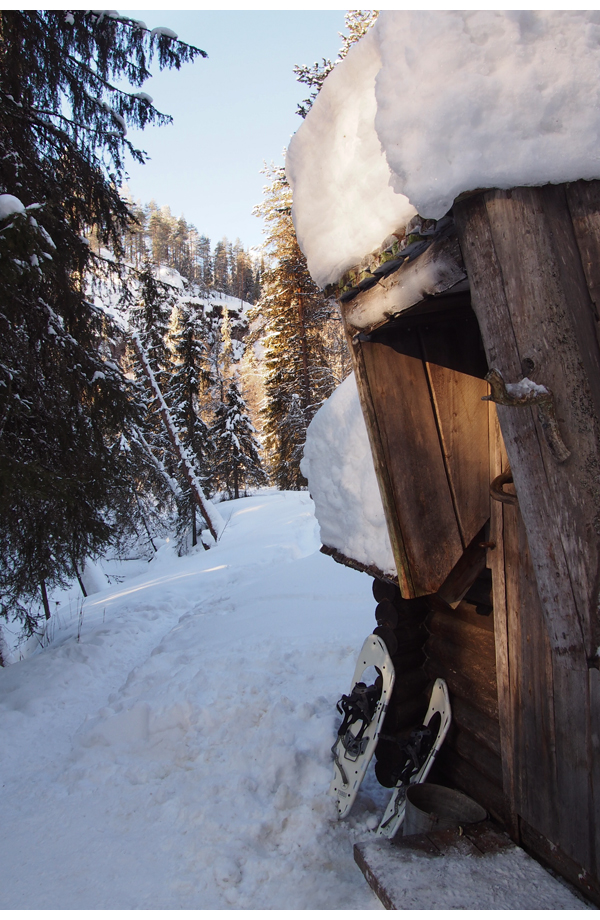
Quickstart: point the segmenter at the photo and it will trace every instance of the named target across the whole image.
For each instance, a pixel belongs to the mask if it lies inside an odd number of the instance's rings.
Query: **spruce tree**
[[[265,381],[264,434],[272,475],[280,489],[296,489],[305,484],[299,466],[306,429],[316,411],[333,390],[335,382],[329,363],[323,330],[331,315],[331,306],[310,277],[305,258],[298,245],[291,216],[291,193],[283,169],[273,167],[267,172],[271,181],[265,190],[265,202],[254,211],[263,217],[267,225],[267,249],[271,254],[272,264],[265,270],[262,280],[262,296],[251,313],[251,318],[261,319],[264,349]]]
[[[126,139],[127,125],[138,127],[170,120],[153,107],[150,97],[137,90],[149,75],[148,65],[155,54],[160,67],[178,67],[205,52],[179,42],[169,30],[149,30],[142,24],[111,11],[0,10],[0,290],[0,605],[3,613],[20,614],[30,630],[36,625],[28,602],[54,583],[73,578],[86,556],[99,553],[112,537],[115,503],[120,500],[119,465],[113,461],[124,428],[135,419],[136,408],[116,359],[109,321],[87,298],[85,278],[96,257],[84,237],[93,230],[99,243],[121,257],[123,236],[129,220],[128,204],[119,195],[126,149],[140,163],[145,156]],[[134,91],[122,89],[127,80]]]
[[[225,401],[217,410],[211,433],[214,449],[213,480],[217,488],[227,492],[230,498],[239,498],[240,490],[252,486],[266,485],[267,479],[260,458],[260,447],[255,437],[256,432],[251,422],[245,402],[240,392],[237,382],[233,380],[229,386]]]
[[[200,416],[200,397],[211,381],[207,352],[206,331],[203,314],[198,312],[192,304],[176,307],[171,337],[172,366],[170,378],[165,391],[165,397],[170,409],[172,417],[200,482],[205,486],[209,484],[212,455],[212,445],[208,428]],[[182,500],[180,504],[180,516],[186,524],[192,523],[192,546],[197,544],[196,504],[188,486],[182,476]]]

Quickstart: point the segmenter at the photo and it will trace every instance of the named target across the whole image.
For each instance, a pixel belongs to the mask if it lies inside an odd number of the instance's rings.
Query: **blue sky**
[[[144,20],[149,27],[166,26],[176,31],[180,38],[205,50],[210,57],[184,66],[180,72],[157,73],[142,88],[152,96],[156,107],[174,117],[174,125],[128,133],[130,141],[148,152],[152,160],[142,167],[130,162],[128,183],[133,199],[146,203],[153,198],[160,205],[168,205],[176,216],[182,215],[215,243],[224,236],[241,239],[245,246],[257,246],[262,240],[262,222],[250,212],[261,199],[265,177],[260,174],[264,161],[283,163],[283,150],[302,121],[295,113],[297,103],[304,99],[306,87],[295,80],[293,64],[309,64],[324,57],[334,59],[341,43],[338,33],[344,30],[344,11],[173,11],[121,10],[125,15]]]

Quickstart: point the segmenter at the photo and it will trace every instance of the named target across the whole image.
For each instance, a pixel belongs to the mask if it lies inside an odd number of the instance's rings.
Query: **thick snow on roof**
[[[323,544],[366,566],[375,566],[385,574],[395,575],[397,571],[390,542],[367,433],[360,404],[354,375],[350,375],[337,389],[315,415],[308,429],[301,469],[308,481]]]
[[[442,218],[460,192],[480,188],[502,188],[600,178],[600,11],[525,11],[382,11],[374,27],[330,74],[308,116],[290,144],[286,169],[294,192],[294,218],[299,239],[313,277],[321,286],[336,280],[416,212],[427,218]]]

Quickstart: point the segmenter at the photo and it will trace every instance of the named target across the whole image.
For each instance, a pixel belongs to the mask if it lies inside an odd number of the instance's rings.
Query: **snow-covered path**
[[[342,567],[317,552],[320,540],[307,493],[275,493],[219,506],[230,519],[219,546],[179,559],[166,544],[144,572],[86,600],[80,625],[75,606],[59,610],[52,643],[40,653],[0,671],[0,767],[3,833],[0,848],[0,909],[181,909],[376,909],[380,906],[352,860],[352,843],[373,828],[377,788],[368,784],[349,822],[336,822],[334,803],[327,795],[336,698],[347,689],[358,648],[374,624],[371,579]]]

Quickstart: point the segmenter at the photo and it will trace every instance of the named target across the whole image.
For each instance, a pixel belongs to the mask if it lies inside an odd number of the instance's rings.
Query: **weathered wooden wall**
[[[598,657],[600,638],[600,355],[597,302],[600,283],[600,183],[485,192],[456,203],[454,212],[471,285],[471,292],[490,366],[498,368],[508,383],[518,382],[525,375],[553,390],[561,435],[572,455],[559,464],[549,449],[535,409],[498,406],[498,414],[519,505],[494,511],[493,532],[498,545],[494,570],[494,602],[502,675],[499,685],[504,785],[511,801],[518,834],[534,848],[560,854],[563,865],[571,865],[573,880],[600,893],[600,778],[599,739],[600,711]]]

